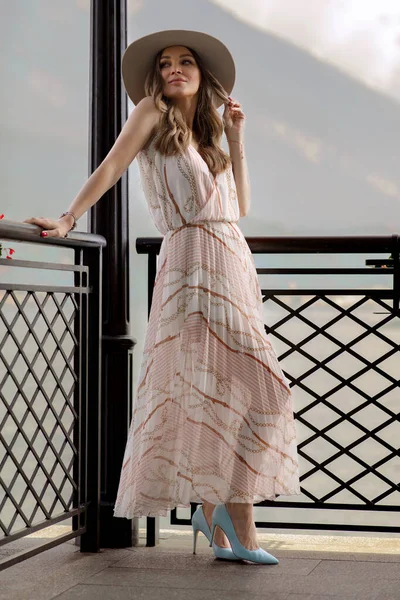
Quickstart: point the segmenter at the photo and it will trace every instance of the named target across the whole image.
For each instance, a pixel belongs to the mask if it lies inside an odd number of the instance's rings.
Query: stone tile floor
[[[192,540],[190,531],[164,531],[159,545],[155,548],[138,547],[122,549],[104,549],[97,554],[81,553],[73,540],[51,549],[0,572],[0,600],[245,600],[400,600],[400,539],[374,537],[289,534],[259,534],[260,544],[279,559],[280,564],[271,566],[215,560],[204,536],[199,535],[198,555],[192,555]]]

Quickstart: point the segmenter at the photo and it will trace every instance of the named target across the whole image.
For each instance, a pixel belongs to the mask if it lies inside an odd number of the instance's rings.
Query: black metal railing
[[[399,512],[398,491],[400,420],[400,318],[400,266],[399,262],[400,240],[398,235],[388,236],[331,237],[250,237],[246,239],[253,254],[286,255],[285,267],[257,268],[257,273],[275,280],[279,277],[292,277],[292,284],[262,290],[265,309],[268,314],[266,329],[276,350],[283,369],[293,389],[296,424],[298,428],[298,449],[301,471],[302,501],[264,501],[256,506],[304,509],[320,509],[350,511]],[[400,532],[400,526],[375,524],[298,522],[282,521],[257,521],[257,527],[361,531]],[[161,238],[138,238],[136,251],[148,254],[148,310],[150,310]],[[291,266],[295,256],[304,255],[303,262],[318,254],[335,255],[338,266]],[[154,545],[157,536],[158,518],[147,518],[147,545]],[[171,514],[171,524],[190,525],[190,518],[178,518],[176,509]],[[352,263],[362,255],[363,263],[349,267],[340,255],[347,255]],[[326,281],[340,275],[339,287],[328,286]],[[306,277],[311,282],[300,290],[297,286],[297,280]],[[375,446],[366,452],[366,442]],[[364,278],[373,285],[364,285]]]
[[[71,530],[23,552],[11,552],[9,557],[0,562],[0,570],[80,535],[81,551],[99,551],[100,457],[100,401],[101,315],[101,286],[103,237],[79,232],[73,233],[66,239],[41,238],[38,234],[40,228],[31,225],[2,221],[0,225],[0,240],[26,243],[73,250],[70,263],[0,258],[0,527],[2,531],[1,546],[48,527],[71,519]],[[35,278],[16,277],[20,268],[35,269]],[[40,283],[40,279],[50,269],[54,274],[53,283]],[[26,283],[25,279],[32,279],[33,283]]]
[[[294,391],[296,421],[299,427],[298,451],[301,462],[302,501],[262,502],[258,506],[390,512],[399,511],[398,501],[399,418],[400,246],[398,236],[327,238],[246,238],[253,254],[288,255],[284,267],[257,268],[259,275],[269,275],[269,283],[280,277],[309,277],[313,287],[295,288],[289,284],[262,289],[268,324],[265,328],[275,346],[284,371]],[[72,264],[0,259],[0,526],[4,534],[2,545],[72,517],[72,531],[23,553],[16,553],[0,563],[0,569],[80,535],[82,551],[99,551],[100,462],[101,262],[105,238],[77,232],[66,240],[41,240],[35,227],[3,221],[0,225],[0,239],[68,248],[74,251]],[[399,532],[398,526],[288,522],[258,521],[256,526],[303,529],[330,529]],[[287,266],[296,255],[360,255],[368,266]],[[148,254],[148,307],[150,311],[161,238],[138,238],[136,251]],[[35,283],[5,283],[4,268],[17,270],[21,267],[35,270]],[[39,275],[50,269],[72,279],[61,285],[38,284]],[[147,545],[155,544],[159,519],[147,519]],[[336,436],[343,426],[356,431],[356,438],[348,442]],[[359,472],[344,477],[343,458],[357,466]],[[172,511],[170,523],[189,525],[189,519],[178,518],[177,511]],[[327,286],[325,278],[341,275],[340,287]],[[375,442],[375,455],[366,457],[364,442]],[[374,282],[369,288],[354,279],[359,276]],[[372,413],[373,426],[367,426],[364,416]],[[374,477],[375,485],[362,486],[368,477]],[[375,379],[371,386],[365,378],[372,374]],[[315,475],[324,478],[315,486]],[[348,494],[345,501],[340,500],[340,493]],[[343,287],[350,275],[351,286]]]

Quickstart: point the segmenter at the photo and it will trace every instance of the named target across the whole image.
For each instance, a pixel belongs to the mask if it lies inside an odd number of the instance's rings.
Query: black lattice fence
[[[3,533],[2,546],[56,524],[71,523],[65,532],[39,545],[33,543],[30,550],[1,552],[6,558],[0,564],[1,569],[74,537],[81,536],[81,550],[98,551],[99,451],[99,436],[98,417],[100,409],[100,321],[101,255],[105,240],[99,236],[74,234],[66,240],[43,240],[32,231],[37,228],[3,221],[0,225],[0,238],[73,249],[71,264],[25,260],[0,260],[0,527]],[[52,273],[45,284],[41,282],[48,271]],[[20,274],[31,272],[34,268],[34,278]]]
[[[322,291],[310,296],[266,294],[266,304],[274,303],[285,314],[266,329],[280,349],[279,358],[291,383],[294,395],[299,436],[298,450],[300,458],[302,494],[311,502],[313,507],[352,510],[356,509],[392,511],[399,511],[398,494],[400,423],[399,369],[400,359],[397,338],[399,334],[399,320],[393,308],[393,302],[379,297],[379,292],[363,291],[342,291],[339,296],[332,291]],[[400,527],[366,526],[362,530],[400,531]],[[340,526],[329,525],[329,529],[360,529],[358,525],[348,523]],[[293,339],[290,334],[290,327],[283,331],[286,324],[291,326],[293,332],[302,333],[301,339]],[[295,308],[288,301],[294,298],[302,303]],[[285,506],[301,506],[304,502],[300,503],[285,502]],[[315,310],[323,304],[330,310]],[[319,313],[322,319],[317,323],[314,315]],[[296,319],[303,327],[294,326]],[[280,523],[282,527],[294,525]],[[310,524],[300,524],[307,529]]]
[[[370,525],[367,519],[356,519],[353,511],[398,517],[400,510],[400,450],[400,322],[399,299],[400,295],[399,236],[386,236],[319,238],[246,238],[253,254],[268,254],[269,265],[276,259],[271,255],[286,255],[284,268],[256,268],[260,276],[266,275],[268,283],[282,277],[287,283],[274,289],[262,289],[265,313],[266,328],[293,391],[301,478],[302,496],[263,502],[257,505],[257,513],[271,514],[273,510],[291,517],[257,521],[258,527],[275,528],[400,532],[400,522],[390,518],[391,524],[379,524],[379,517]],[[158,239],[138,239],[138,251],[149,253],[149,290],[153,281]],[[301,521],[293,519],[293,508],[329,510],[331,517],[317,524],[307,516]],[[336,267],[291,267],[292,262],[303,264],[317,254],[335,255]],[[154,543],[157,521],[149,518],[147,522],[148,546]],[[171,525],[189,525],[189,518],[178,517],[178,510],[171,511]],[[338,511],[343,517],[334,523],[333,515]],[[306,278],[307,285],[300,289],[298,281]],[[349,267],[358,260],[360,265]],[[336,284],[327,286],[334,279]]]

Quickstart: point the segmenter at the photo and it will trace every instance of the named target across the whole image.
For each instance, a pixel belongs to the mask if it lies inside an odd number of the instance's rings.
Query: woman
[[[227,48],[217,39],[200,32],[172,30],[155,33],[132,43],[124,54],[122,69],[126,91],[136,106],[107,157],[87,181],[67,211],[56,221],[33,218],[26,221],[43,226],[42,236],[65,236],[77,221],[120,178],[134,158],[138,158],[144,191],[153,220],[163,236],[132,420],[127,441],[114,513],[118,517],[166,515],[168,510],[195,502],[202,502],[193,516],[194,551],[199,530],[207,536],[217,558],[275,564],[279,561],[258,546],[252,503],[300,493],[295,430],[291,392],[264,329],[262,310],[262,297],[253,258],[237,221],[249,211],[250,189],[244,149],[244,114],[239,103],[229,97],[235,80],[235,65]],[[219,146],[223,132],[228,140],[229,155]],[[216,109],[224,103],[222,118]]]

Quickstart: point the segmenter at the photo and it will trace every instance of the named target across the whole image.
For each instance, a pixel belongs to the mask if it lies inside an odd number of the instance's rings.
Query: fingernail
[[[42,237],[47,237],[48,233],[44,231],[42,231],[41,234]]]

